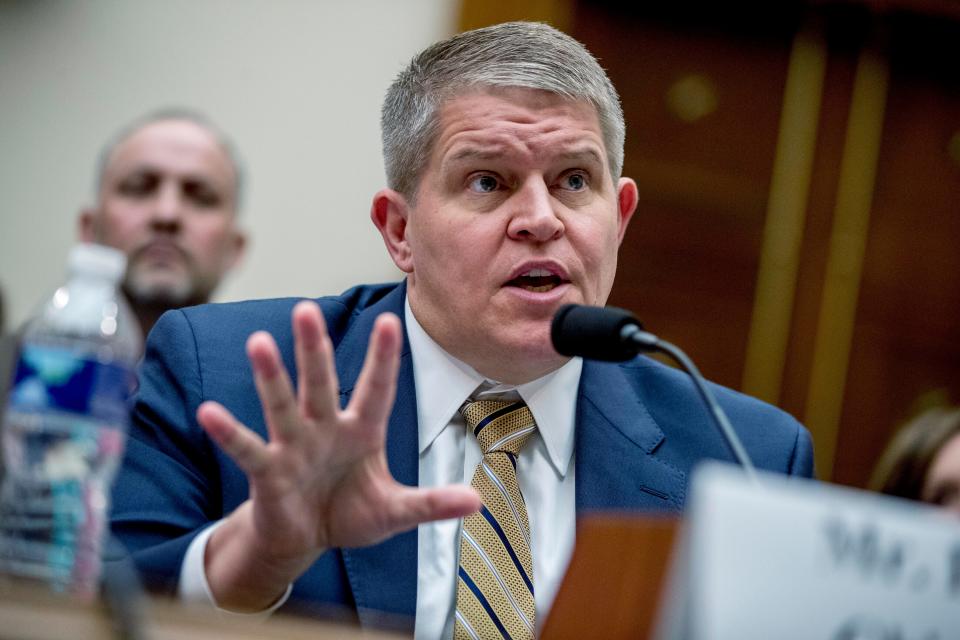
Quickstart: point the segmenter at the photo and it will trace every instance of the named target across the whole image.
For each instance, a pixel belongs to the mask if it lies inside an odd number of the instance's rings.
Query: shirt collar
[[[412,355],[417,400],[419,449],[421,455],[447,426],[461,405],[480,386],[487,382],[491,392],[517,392],[529,407],[537,423],[552,464],[561,476],[565,476],[568,471],[574,448],[575,418],[577,397],[582,366],[582,358],[574,358],[558,369],[530,382],[517,386],[507,385],[488,380],[468,365],[449,354],[428,335],[413,315],[409,301],[405,300],[405,325]]]

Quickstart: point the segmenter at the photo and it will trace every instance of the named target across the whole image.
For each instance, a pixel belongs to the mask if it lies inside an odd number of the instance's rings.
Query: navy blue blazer
[[[194,416],[202,401],[215,400],[229,408],[239,420],[265,437],[266,430],[244,347],[247,336],[259,329],[274,335],[288,370],[295,376],[290,315],[297,298],[199,306],[165,313],[150,334],[125,458],[113,489],[111,529],[130,552],[145,582],[153,589],[174,593],[185,551],[199,529],[231,512],[249,496],[245,474],[203,433]],[[649,512],[680,512],[684,506],[690,470],[705,458],[733,460],[686,375],[643,356],[621,364],[585,361],[580,384],[576,420],[576,507],[578,514],[594,510],[639,510]],[[340,607],[368,625],[383,624],[392,616],[413,618],[416,603],[417,535],[415,528],[372,547],[329,550],[295,583],[289,606],[312,610]],[[797,421],[777,408],[716,385],[713,390],[758,468],[789,474],[813,475],[812,448],[809,434]],[[354,287],[340,296],[319,299],[335,349],[342,403],[347,403],[359,374],[375,316],[388,311],[403,319],[405,284]],[[418,427],[411,353],[406,338],[400,361],[397,396],[388,427],[386,447],[390,470],[399,483],[418,484]]]

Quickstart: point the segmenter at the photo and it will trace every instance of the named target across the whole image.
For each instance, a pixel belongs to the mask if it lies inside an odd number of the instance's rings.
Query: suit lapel
[[[656,452],[665,437],[632,387],[628,377],[619,365],[585,361],[578,394],[576,446],[576,507],[578,515],[595,510],[679,511],[684,503],[686,478],[683,472],[660,459]],[[346,570],[361,623],[366,626],[406,626],[411,629],[416,607],[417,564],[417,534],[415,528],[375,546],[342,550]],[[404,326],[404,346],[401,356],[396,400],[388,426],[386,447],[390,471],[398,482],[413,486],[418,483],[418,429],[412,358]],[[341,386],[341,403],[348,403],[360,372],[374,320],[382,312],[392,312],[403,320],[406,286],[402,285],[360,314],[337,348],[337,370]]]
[[[594,510],[680,511],[684,502],[686,477],[683,472],[660,459],[656,452],[664,439],[663,433],[647,410],[621,366],[614,364],[584,361],[577,407],[576,462],[576,507],[578,515]]]
[[[380,544],[365,548],[342,549],[345,566],[361,623],[365,626],[412,627],[416,604],[417,564],[417,533],[415,529],[392,537]],[[418,484],[418,430],[412,359],[404,326],[404,346],[401,353],[396,399],[387,430],[386,447],[390,471],[398,482],[412,486]],[[402,284],[382,300],[362,312],[338,346],[336,355],[338,375],[341,387],[341,402],[344,407],[349,401],[362,366],[374,320],[380,313],[391,312],[399,316],[403,323],[406,285]]]

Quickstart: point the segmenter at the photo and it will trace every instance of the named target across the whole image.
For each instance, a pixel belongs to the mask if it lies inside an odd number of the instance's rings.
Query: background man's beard
[[[206,288],[199,287],[198,283],[188,277],[177,283],[164,283],[144,282],[142,277],[128,271],[122,285],[122,291],[133,307],[156,312],[161,312],[171,309],[201,304],[209,301],[211,291]]]

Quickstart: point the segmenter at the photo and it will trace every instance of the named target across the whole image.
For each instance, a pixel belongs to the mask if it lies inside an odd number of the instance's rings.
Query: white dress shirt
[[[468,431],[458,409],[466,399],[489,399],[520,396],[529,407],[539,428],[521,451],[517,463],[517,476],[530,521],[537,625],[539,629],[546,618],[570,558],[575,536],[574,443],[575,409],[582,363],[579,357],[540,379],[515,387],[490,382],[467,365],[451,356],[429,337],[416,320],[407,304],[405,311],[406,328],[413,358],[419,429],[419,486],[442,486],[455,483],[469,484],[483,454],[477,441]],[[453,637],[461,519],[421,524],[418,529],[418,574],[415,637],[423,640]],[[482,386],[481,394],[473,392]]]
[[[417,402],[419,450],[419,486],[442,486],[458,483],[468,484],[483,455],[475,438],[469,435],[458,409],[466,399],[523,398],[538,424],[537,434],[529,440],[520,453],[517,464],[518,481],[525,501],[530,522],[534,572],[533,577],[538,629],[542,628],[571,557],[575,537],[574,448],[576,400],[583,360],[575,358],[556,371],[534,381],[516,387],[485,379],[469,366],[448,354],[425,333],[406,303],[405,321],[412,354]],[[415,633],[417,639],[453,638],[461,519],[431,522],[418,527],[418,570]],[[216,607],[204,574],[204,548],[216,524],[199,533],[187,550],[182,568],[179,590],[181,598],[205,600]],[[288,593],[262,615],[273,611],[286,600]]]

